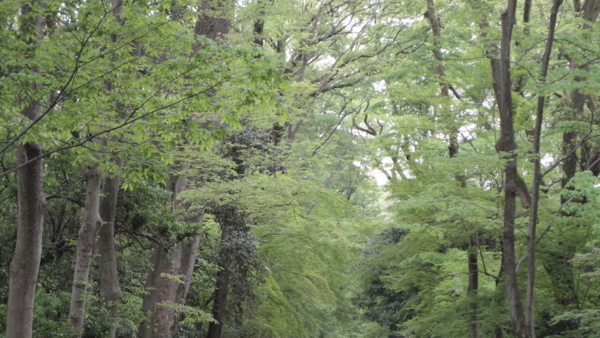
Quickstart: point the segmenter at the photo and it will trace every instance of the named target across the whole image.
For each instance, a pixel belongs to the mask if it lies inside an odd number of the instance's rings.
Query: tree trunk
[[[78,238],[71,299],[69,315],[69,325],[72,331],[78,336],[82,335],[84,322],[87,290],[89,275],[90,265],[98,232],[102,224],[102,220],[99,215],[100,201],[100,190],[101,176],[98,170],[98,164],[92,164],[84,175],[86,182],[86,194],[83,220],[83,224],[78,234]]]
[[[175,303],[179,305],[184,305],[186,301],[187,295],[191,284],[197,255],[197,252],[200,240],[200,235],[198,233],[187,242],[182,244],[181,251],[180,274],[183,278],[183,283],[178,284],[175,296]],[[180,320],[180,313],[175,313],[175,324],[172,326],[171,333],[174,337]],[[201,213],[187,221],[197,223],[199,224],[203,222],[203,213]]]
[[[139,338],[170,338],[172,327],[175,323],[174,311],[173,307],[177,288],[177,281],[172,278],[179,274],[179,264],[181,257],[181,247],[176,248],[172,248],[168,251],[161,247],[157,247],[152,257],[153,271],[149,272],[146,284],[147,293],[144,298],[142,307],[142,311],[149,316],[140,326],[138,333]]]
[[[480,338],[478,318],[477,311],[478,313],[478,302],[477,297],[479,280],[478,271],[478,233],[472,233],[469,240],[468,261],[468,287],[467,289],[468,305],[469,338]]]
[[[104,184],[102,190],[102,196],[100,207],[100,216],[103,221],[103,225],[101,226],[97,245],[100,280],[100,294],[109,312],[112,319],[112,324],[110,329],[105,336],[107,338],[115,338],[118,319],[118,308],[117,304],[123,297],[118,278],[117,264],[114,235],[114,226],[118,197],[118,193],[121,180],[119,176],[115,175],[114,177],[105,177]],[[125,24],[122,15],[124,9],[124,4],[122,0],[111,0],[111,10],[117,21],[121,26]],[[120,36],[114,32],[110,37],[111,42],[115,43],[120,40]],[[108,81],[106,84],[106,90],[110,92],[114,90],[114,85]],[[121,157],[115,160],[118,167],[122,168],[124,161]],[[141,56],[141,49],[136,49],[133,53],[134,56]],[[114,54],[110,59],[116,63],[118,57]],[[118,101],[116,105],[119,110],[123,108],[121,103]]]
[[[505,188],[503,242],[503,257],[502,261],[505,271],[505,284],[509,306],[510,315],[514,333],[516,338],[528,337],[529,333],[525,325],[525,320],[517,281],[514,227],[516,203],[516,176],[517,166],[516,159],[513,154],[507,161],[505,168]],[[514,133],[512,140],[514,143]],[[512,113],[510,118],[512,119]]]
[[[171,338],[172,328],[175,324],[176,317],[174,308],[177,288],[179,284],[177,280],[172,278],[180,276],[180,265],[182,249],[179,245],[177,248],[171,249],[168,253],[163,251],[162,255],[160,255],[159,268],[156,287],[155,306],[152,318],[151,333],[151,338]]]
[[[216,288],[214,294],[212,315],[215,322],[210,322],[206,338],[220,338],[221,336],[224,325],[223,320],[225,316],[226,312],[227,300],[229,289],[230,271],[225,267],[221,267],[217,275]]]
[[[32,328],[35,293],[42,250],[42,234],[45,203],[43,188],[43,160],[37,160],[18,169],[17,173],[18,189],[18,224],[15,251],[10,267],[8,301],[7,308],[6,337],[23,338],[32,338]],[[18,165],[42,154],[41,146],[37,143],[30,142],[17,147]]]
[[[219,269],[213,296],[213,305],[212,314],[215,322],[210,322],[206,338],[220,338],[223,330],[225,317],[227,313],[228,297],[231,286],[235,286],[234,292],[239,296],[245,293],[248,294],[250,289],[246,286],[243,286],[241,281],[247,281],[252,270],[256,271],[256,264],[258,264],[258,259],[254,252],[254,244],[249,245],[248,236],[249,229],[243,216],[235,206],[221,206],[213,209],[216,221],[220,224],[221,232],[222,230],[217,260]],[[255,260],[255,264],[251,262],[253,256]],[[245,257],[239,260],[240,256]],[[243,241],[242,238],[248,238]]]
[[[540,187],[542,180],[540,153],[541,132],[544,112],[545,96],[540,95],[537,102],[536,117],[533,140],[533,147],[534,177],[532,186],[530,216],[529,220],[528,239],[527,287],[526,288],[526,313],[525,311],[526,325],[528,326],[530,338],[536,338],[535,325],[535,304],[534,300],[535,290],[536,264],[536,235],[538,215],[539,195]],[[546,41],[545,51],[542,59],[541,82],[544,83],[548,72],[550,55],[551,55],[558,10],[564,0],[554,0],[550,19],[548,37]]]
[[[151,322],[150,318],[154,311],[155,304],[157,279],[159,275],[158,271],[160,270],[159,264],[161,259],[160,256],[163,252],[160,248],[156,248],[150,260],[152,267],[147,276],[145,290],[146,288],[146,293],[144,296],[141,309],[142,313],[148,317],[142,321],[138,330],[138,337],[143,338],[151,337]]]
[[[183,283],[180,283],[176,294],[176,304],[185,304],[188,291],[191,284],[192,277],[196,259],[198,246],[200,241],[200,235],[196,234],[192,239],[182,244],[182,251],[180,267],[181,265],[181,274],[183,277]],[[195,218],[193,222],[198,223],[202,223],[203,215],[200,215]]]
[[[177,288],[177,282],[168,276],[174,277],[179,275],[179,267],[181,259],[181,246],[176,247],[170,233],[164,236],[163,241],[166,243],[162,246],[157,244],[152,260],[153,269],[148,273],[146,285],[146,294],[143,299],[142,310],[149,317],[140,324],[138,332],[139,338],[166,338],[171,337],[172,328],[175,323],[175,312],[172,306],[175,304]],[[166,188],[172,193],[172,211],[176,210],[178,203],[178,195],[187,185],[187,179],[182,178],[180,179],[169,179],[166,184]],[[171,307],[165,305],[170,304]]]
[[[496,323],[494,326],[494,330],[493,337],[496,338],[503,338],[504,336],[504,331],[502,323]],[[496,279],[495,284],[496,293],[502,292],[498,289],[500,289],[502,281],[504,275],[504,271],[502,266],[500,266],[500,270]],[[504,297],[496,297],[493,302],[492,304],[495,306],[499,307],[503,305],[502,302],[503,304]]]
[[[149,315],[149,321],[144,321],[140,326],[138,333],[140,338],[169,338],[175,335],[177,329],[180,314],[176,312],[175,305],[184,305],[192,278],[200,236],[196,235],[190,240],[167,252],[164,248],[156,248],[152,259],[153,269],[148,275],[146,285],[147,293],[143,300],[142,311]],[[196,216],[193,221],[201,222],[201,216]],[[180,277],[182,282],[177,281],[171,277]]]
[[[120,182],[120,176],[114,176],[112,177],[106,177],[104,181],[103,192],[99,210],[100,216],[103,222],[99,232],[99,236],[97,245],[100,280],[100,294],[109,312],[112,319],[112,324],[111,328],[106,335],[107,338],[114,338],[116,334],[116,325],[118,320],[117,303],[122,300],[122,294],[119,283],[118,276],[114,234],[114,226]],[[118,159],[117,164],[120,168],[123,163],[123,159]]]
[[[194,33],[199,36],[205,36],[210,39],[220,42],[226,40],[231,26],[231,13],[234,2],[229,0],[216,2],[205,0],[203,0],[199,9],[200,13],[194,29]],[[194,48],[197,52],[198,47]],[[209,10],[212,13],[208,14]]]
[[[512,40],[512,32],[514,28],[517,0],[508,0],[508,7],[502,16],[502,35],[500,51],[500,60],[493,60],[496,65],[492,68],[500,71],[497,77],[499,81],[497,89],[500,95],[499,110],[501,133],[499,144],[501,151],[507,152],[505,168],[505,183],[504,189],[505,195],[503,220],[503,257],[502,262],[505,273],[505,284],[513,332],[516,338],[529,338],[529,331],[526,324],[517,281],[515,243],[514,229],[517,191],[517,160],[514,152],[516,148],[515,135],[513,123],[513,112],[511,92],[510,51]]]
[[[17,214],[17,235],[14,255],[10,265],[6,328],[6,337],[17,338],[28,338],[32,337],[33,314],[36,289],[42,250],[42,237],[45,202],[43,186],[43,161],[39,159],[23,166],[28,160],[42,155],[42,148],[39,143],[29,142],[17,146],[17,188],[18,209]],[[28,3],[23,3],[21,7],[20,30],[28,45],[36,45],[41,41],[43,20],[39,12],[40,1],[33,0]],[[32,100],[21,113],[30,120],[34,120],[41,115],[41,108],[37,100]],[[39,84],[33,83],[31,87],[35,96],[40,89]],[[37,73],[39,69],[33,68],[32,72]]]
[[[191,282],[200,237],[196,234],[192,239],[176,246],[171,238],[164,238],[169,243],[167,249],[159,246],[155,250],[152,261],[153,265],[153,270],[149,272],[146,284],[147,293],[143,300],[142,311],[149,315],[149,321],[144,321],[140,326],[138,334],[140,338],[169,338],[174,335],[177,327],[179,316],[175,309],[176,305],[184,304]],[[171,180],[167,181],[167,187],[173,194],[173,212],[181,202],[177,195],[187,187],[188,181],[185,177],[177,180]],[[204,213],[200,213],[186,220],[187,222],[198,223],[202,222]],[[189,164],[183,164],[183,170],[189,169]],[[176,281],[175,276],[182,277],[182,282]]]
[[[231,277],[231,272],[229,266],[229,260],[225,248],[230,240],[231,232],[238,226],[237,221],[236,212],[234,208],[223,208],[225,210],[217,211],[216,216],[221,228],[221,234],[220,245],[217,260],[219,270],[217,274],[215,289],[213,295],[213,304],[212,315],[215,322],[210,322],[206,338],[220,338],[223,330],[224,323],[223,321],[226,313],[227,303],[227,299],[229,291],[229,285]]]

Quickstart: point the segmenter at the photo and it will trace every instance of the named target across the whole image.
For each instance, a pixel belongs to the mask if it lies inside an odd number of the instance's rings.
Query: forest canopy
[[[600,330],[600,149],[597,112],[600,77],[600,0],[441,0],[246,0],[163,0],[151,2],[127,0],[3,0],[0,9],[0,338],[78,337],[138,338],[368,338],[597,337]]]

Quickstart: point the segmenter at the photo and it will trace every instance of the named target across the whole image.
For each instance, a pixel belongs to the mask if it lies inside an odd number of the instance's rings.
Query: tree
[[[13,337],[31,337],[34,306],[34,300],[41,256],[43,219],[45,203],[43,184],[43,160],[39,157],[42,152],[42,145],[32,139],[17,146],[18,217],[17,238],[14,255],[10,267],[10,279],[7,312],[6,336]],[[33,124],[41,117],[41,101],[43,97],[38,96],[38,91],[41,87],[36,78],[40,71],[35,59],[35,49],[42,39],[44,33],[42,26],[41,3],[37,1],[22,3],[19,18],[19,34],[12,35],[23,50],[27,50],[25,66],[18,72],[31,74],[32,80],[26,81],[18,95],[15,105],[22,115]]]

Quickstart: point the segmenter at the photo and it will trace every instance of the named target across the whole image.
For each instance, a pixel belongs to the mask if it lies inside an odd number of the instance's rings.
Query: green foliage
[[[201,13],[205,4],[184,0],[149,3],[125,0],[121,17],[114,16],[106,1],[47,1],[38,10],[45,19],[43,37],[33,46],[34,29],[21,29],[20,1],[0,1],[0,169],[0,299],[5,299],[17,224],[16,145],[38,141],[44,150],[46,207],[43,250],[35,312],[34,337],[66,337],[72,260],[85,199],[81,171],[95,162],[104,177],[121,177],[116,226],[119,277],[124,297],[119,303],[118,337],[133,337],[146,314],[140,312],[153,247],[170,250],[199,234],[200,245],[186,304],[169,305],[180,317],[178,337],[202,336],[213,319],[210,308],[219,269],[233,272],[224,337],[303,337],[368,338],[467,337],[474,303],[481,336],[512,335],[501,274],[505,154],[495,149],[501,136],[489,59],[501,35],[498,23],[506,4],[501,1],[432,1],[441,36],[433,37],[424,1],[239,1],[230,11],[231,33],[217,40],[195,34],[195,22],[204,15],[221,15],[215,8]],[[537,257],[536,314],[540,338],[564,336],[593,337],[600,328],[598,308],[599,234],[598,149],[596,111],[599,75],[596,57],[600,52],[597,29],[566,4],[562,7],[547,80],[538,79],[548,21],[549,4],[539,3],[526,24],[520,7],[511,56],[514,112],[520,190],[533,182],[532,133],[539,94],[546,97],[540,156],[544,175],[539,210]],[[99,297],[96,268],[92,269],[84,337],[101,337],[109,328],[109,304]],[[516,216],[516,252],[520,261],[519,284],[525,284],[526,231],[530,209],[527,192],[520,192]],[[467,256],[476,254],[479,288],[469,291]],[[190,183],[175,201],[166,186],[183,177]],[[39,102],[42,116],[35,124],[21,113],[32,102]],[[561,167],[568,156],[575,156],[577,174],[570,179]],[[230,235],[222,214],[234,217],[240,229]],[[185,221],[201,209],[206,213],[202,224]],[[578,93],[586,96],[581,110],[574,101]],[[183,276],[164,275],[180,284]],[[0,305],[0,317],[5,318],[6,306]]]

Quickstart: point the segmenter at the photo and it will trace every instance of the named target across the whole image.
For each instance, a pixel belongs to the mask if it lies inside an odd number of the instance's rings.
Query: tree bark
[[[75,268],[74,269],[73,283],[69,315],[69,325],[74,334],[81,337],[84,321],[87,291],[89,276],[90,266],[97,236],[102,224],[102,220],[99,215],[100,203],[100,193],[101,175],[98,169],[98,164],[95,163],[90,165],[84,176],[86,183],[86,192],[83,222],[78,234]]]
[[[156,248],[152,259],[153,269],[148,275],[146,283],[147,293],[143,300],[142,311],[149,314],[149,321],[144,321],[140,326],[138,333],[140,338],[169,338],[176,335],[180,314],[176,312],[175,306],[185,304],[188,291],[191,284],[200,236],[196,234],[192,239],[169,250],[160,247]],[[202,215],[193,218],[190,222],[202,222]],[[179,278],[181,282],[174,279]]]
[[[213,305],[212,314],[215,322],[210,322],[206,338],[220,338],[223,330],[225,317],[227,315],[228,297],[231,287],[236,287],[232,290],[239,297],[244,297],[250,294],[249,282],[247,283],[251,277],[251,271],[256,271],[259,261],[249,235],[249,228],[243,215],[236,206],[224,205],[213,208],[212,212],[221,229],[221,236],[217,262],[219,268],[213,298]]]
[[[118,321],[118,308],[117,303],[122,300],[123,296],[119,283],[117,265],[114,234],[114,230],[119,188],[121,181],[120,176],[116,175],[112,177],[106,177],[102,189],[102,195],[100,207],[100,216],[103,222],[99,232],[97,245],[100,280],[100,294],[109,312],[112,320],[112,324],[110,329],[105,336],[107,338],[115,338],[116,334],[116,328]],[[111,0],[111,10],[118,23],[123,26],[125,22],[122,16],[124,9],[124,4],[122,0]],[[114,32],[110,37],[111,42],[116,43],[122,38]],[[123,166],[124,162],[123,158],[116,158],[114,161],[120,170]],[[112,82],[106,82],[106,90],[110,92],[116,88]],[[142,48],[137,48],[131,53],[135,56],[140,57],[142,53]],[[115,106],[120,110],[123,118],[123,105],[118,101]],[[114,55],[110,58],[113,62],[117,62],[118,56]]]
[[[172,249],[168,252],[162,251],[161,259],[159,261],[159,274],[157,278],[155,302],[155,306],[151,326],[152,338],[171,338],[172,328],[175,324],[176,317],[174,308],[178,281],[173,279],[180,276],[181,246]]]
[[[478,234],[476,233],[471,234],[469,239],[468,262],[468,287],[467,289],[468,305],[469,338],[479,338],[480,336],[478,317],[478,302],[477,298],[479,281],[478,268]]]
[[[183,243],[181,247],[180,274],[182,276],[183,282],[178,284],[175,294],[175,303],[179,305],[184,305],[186,301],[187,296],[191,283],[193,275],[197,254],[197,252],[200,240],[200,235],[196,234],[189,240]],[[175,313],[175,322],[171,329],[171,333],[174,337],[181,317],[181,313]],[[189,222],[201,224],[203,221],[203,212],[202,212],[187,221]]]
[[[177,327],[179,316],[175,309],[176,305],[184,305],[191,282],[200,236],[196,235],[189,240],[177,246],[172,238],[164,238],[168,243],[167,248],[159,246],[155,249],[152,260],[153,268],[148,275],[146,285],[147,293],[143,300],[142,311],[149,315],[149,321],[142,322],[138,332],[139,338],[169,338],[174,335]],[[180,192],[187,188],[188,182],[187,178],[182,178],[175,180],[169,180],[166,185],[173,194],[173,212],[177,209],[181,202],[177,197]],[[203,213],[199,212],[198,214],[186,220],[186,222],[201,223],[203,219]],[[189,164],[184,164],[183,169],[189,169]],[[182,279],[180,283],[176,278]]]
[[[168,266],[169,262],[163,261],[168,258],[164,255],[160,255],[155,252],[155,269],[149,273],[146,286],[147,293],[142,306],[143,311],[152,313],[152,326],[147,323],[141,323],[138,334],[142,338],[152,338],[157,337],[158,331],[151,328],[155,326],[162,328],[164,336],[159,337],[169,337],[176,329],[178,316],[172,307],[170,316],[165,315],[166,309],[157,310],[158,298],[153,288],[157,288],[161,280],[159,268]],[[202,1],[199,8],[200,13],[194,29],[195,35],[209,38],[218,42],[225,40],[229,31],[231,23],[229,13],[231,2],[227,1],[216,3],[208,1]],[[200,236],[194,236],[190,241],[172,250],[179,251],[172,253],[180,258],[176,263],[182,268],[177,274],[181,272],[184,276],[183,285],[162,283],[162,287],[171,288],[168,292],[163,290],[163,294],[173,296],[169,301],[175,304],[184,304],[190,284]],[[187,186],[187,180],[183,178],[182,182],[176,181],[167,184],[173,193],[173,211],[177,205],[177,194]],[[179,10],[175,9],[172,18],[177,20],[180,14]],[[208,9],[221,15],[215,17],[207,14]],[[201,212],[197,218],[188,220],[193,222],[202,220]],[[193,47],[194,53],[198,52],[201,47],[197,45]],[[165,319],[164,323],[157,322]],[[155,250],[162,250],[161,247]],[[188,169],[190,164],[186,164]]]
[[[42,155],[42,148],[40,144],[35,142],[28,142],[17,146],[17,161],[19,168],[16,173],[17,179],[17,200],[18,205],[17,218],[17,235],[14,255],[10,265],[6,329],[6,337],[17,338],[28,338],[32,337],[33,314],[36,288],[42,251],[42,237],[45,202],[43,186],[43,161],[39,159],[21,167],[27,160]],[[20,22],[21,36],[25,37],[25,42],[31,46],[37,45],[41,40],[43,33],[42,29],[43,19],[39,12],[40,1],[32,0],[22,4]],[[32,121],[41,115],[41,108],[38,100],[33,99],[20,113]],[[41,89],[40,84],[32,83],[31,88],[34,96]],[[37,73],[38,69],[34,68],[32,72]],[[32,54],[25,57],[33,57]]]
[[[176,302],[179,304],[185,304],[186,298],[190,287],[198,249],[200,239],[200,235],[196,234],[192,239],[182,244],[182,253],[180,267],[181,265],[181,273],[184,282],[179,285],[176,295]],[[192,222],[199,224],[203,222],[203,213],[193,218]]]
[[[7,308],[6,337],[25,338],[32,337],[33,314],[37,280],[42,250],[42,235],[45,201],[43,187],[43,160],[38,160],[22,167],[17,171],[18,193],[18,224],[15,251],[10,267],[8,301]],[[26,162],[28,158],[32,158],[42,154],[41,146],[37,143],[30,142],[17,147],[18,165]]]
[[[221,267],[217,275],[216,289],[215,290],[213,300],[213,306],[212,315],[215,322],[210,322],[206,338],[220,338],[221,336],[224,325],[223,320],[226,313],[227,300],[229,289],[230,271],[225,267]]]
[[[227,245],[234,230],[238,228],[240,224],[236,224],[240,217],[237,217],[235,208],[225,208],[225,210],[217,213],[217,218],[221,227],[221,236],[218,263],[219,270],[217,274],[215,289],[213,296],[213,304],[212,315],[215,322],[210,322],[206,338],[220,338],[224,325],[223,321],[226,314],[227,300],[229,289],[229,284],[231,277],[231,272],[229,267],[227,254],[223,248]]]
[[[114,227],[120,182],[120,176],[105,177],[102,193],[103,192],[99,210],[100,216],[103,222],[99,232],[99,236],[97,245],[100,280],[100,294],[102,298],[107,304],[106,306],[112,319],[112,325],[105,337],[110,338],[114,338],[116,334],[116,327],[118,319],[118,315],[117,302],[121,301],[123,297],[119,283],[118,276],[116,255],[114,233]],[[123,163],[123,159],[117,159],[117,164],[120,168]]]
[[[152,267],[148,273],[145,286],[146,292],[144,296],[141,311],[149,317],[142,321],[138,330],[138,336],[141,338],[151,337],[151,324],[150,315],[153,314],[155,305],[157,279],[159,275],[158,271],[160,270],[159,264],[160,262],[160,255],[164,253],[157,247],[154,251],[150,260]]]
[[[501,150],[506,152],[505,177],[504,191],[505,193],[503,221],[503,257],[502,262],[505,273],[505,285],[513,331],[515,338],[529,338],[529,333],[523,313],[523,308],[518,287],[516,268],[515,238],[514,233],[517,190],[517,158],[513,152],[517,149],[513,121],[513,110],[511,92],[511,84],[510,61],[512,37],[513,26],[514,28],[517,0],[509,0],[507,9],[502,15],[502,34],[499,60],[493,60],[494,68],[499,71],[498,76],[493,76],[499,80],[498,87],[500,102],[498,102],[501,128],[501,134],[499,143]]]
[[[157,247],[152,258],[153,267],[152,271],[148,274],[146,285],[147,293],[144,298],[142,307],[142,311],[150,316],[140,324],[138,334],[139,338],[170,338],[172,327],[175,323],[174,310],[172,307],[174,304],[177,282],[173,278],[179,274],[179,262],[181,258],[181,248],[172,248],[168,251],[161,247]]]
[[[233,2],[229,0],[225,1],[215,2],[207,0],[203,0],[199,9],[200,13],[194,29],[194,33],[199,36],[205,36],[210,39],[218,42],[226,40],[228,34],[231,26],[231,13],[228,13],[232,10]],[[207,14],[209,10],[218,15],[214,16]]]
[[[174,307],[177,288],[177,283],[173,278],[179,275],[179,266],[181,258],[181,246],[176,247],[171,233],[165,235],[163,239],[166,244],[157,246],[153,255],[153,268],[148,274],[146,285],[146,294],[143,301],[142,309],[149,317],[141,323],[138,333],[140,338],[147,338],[170,337],[175,321]],[[172,212],[176,210],[179,204],[178,198],[178,194],[187,187],[188,180],[182,176],[181,178],[169,179],[166,184],[166,188],[172,193]],[[189,168],[189,166],[185,165],[183,169]]]
[[[531,192],[531,203],[528,233],[527,254],[528,252],[526,299],[526,310],[525,315],[526,321],[529,331],[530,338],[536,338],[535,325],[535,304],[534,300],[535,292],[536,264],[535,258],[536,244],[536,235],[538,216],[539,195],[540,187],[542,180],[540,153],[541,131],[544,112],[545,96],[539,94],[536,111],[536,119],[533,138],[533,147],[534,177]],[[548,72],[550,57],[552,50],[558,10],[564,0],[554,0],[551,12],[548,35],[546,42],[545,51],[542,59],[541,82],[544,83]]]

